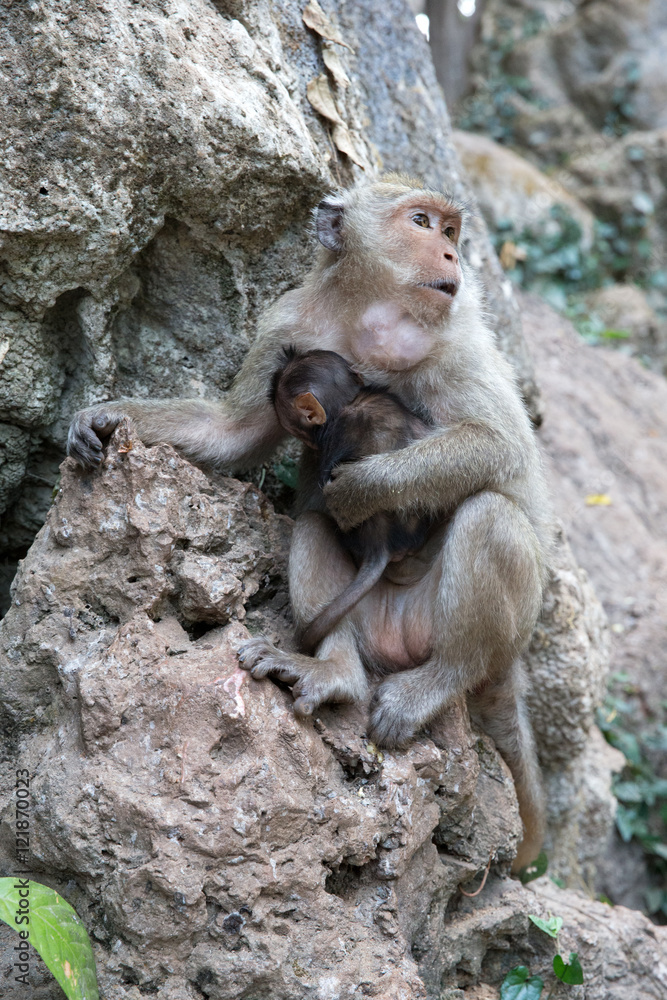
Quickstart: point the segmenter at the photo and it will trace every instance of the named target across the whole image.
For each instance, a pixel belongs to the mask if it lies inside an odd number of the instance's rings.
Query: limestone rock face
[[[86,476],[67,459],[58,497],[16,579],[11,608],[2,624],[0,681],[4,694],[4,730],[22,741],[22,763],[31,768],[34,834],[30,849],[38,870],[75,879],[74,902],[82,913],[96,913],[91,923],[104,991],[128,981],[146,987],[202,986],[208,996],[235,998],[269,983],[274,997],[301,997],[330,983],[331,997],[371,988],[382,998],[427,996],[410,947],[421,953],[435,948],[448,900],[493,857],[504,866],[514,853],[520,828],[511,776],[487,739],[472,732],[465,712],[456,711],[404,753],[382,754],[364,737],[365,706],[325,710],[312,722],[294,719],[290,694],[270,682],[258,683],[237,666],[236,648],[260,627],[287,643],[285,559],[291,526],[254,487],[228,479],[210,480],[166,446],[144,449],[124,422],[113,436],[101,475]],[[12,829],[9,808],[2,827],[3,871],[10,863]],[[259,591],[263,611],[253,606]]]
[[[591,293],[587,298],[591,310],[600,316],[609,329],[626,333],[627,339],[623,345],[626,351],[635,355],[644,363],[649,365],[659,372],[667,372],[667,321],[657,313],[651,304],[646,292],[635,285],[624,283],[604,287]]]
[[[475,133],[455,130],[453,134],[456,148],[485,220],[492,231],[498,231],[504,224],[511,223],[514,231],[521,232],[525,227],[536,233],[549,231],[552,209],[559,205],[581,226],[583,245],[588,248],[592,242],[594,221],[592,213],[560,183],[546,175],[526,159],[489,138]]]
[[[24,555],[0,632],[3,750],[33,774],[31,860],[36,878],[58,887],[82,915],[94,939],[103,1000],[235,998],[437,997],[442,990],[483,986],[498,952],[517,964],[535,953],[525,912],[535,899],[505,876],[520,833],[512,781],[490,741],[472,729],[464,707],[455,708],[403,753],[383,755],[365,739],[365,706],[325,710],[315,720],[295,721],[288,692],[269,681],[258,684],[236,668],[236,649],[245,637],[264,631],[286,645],[292,641],[284,575],[291,522],[276,513],[257,487],[197,471],[166,445],[146,450],[123,423],[109,445],[102,473],[90,477],[62,459],[66,426],[76,407],[122,395],[214,397],[227,388],[251,341],[260,310],[300,280],[313,254],[308,215],[323,193],[377,168],[405,170],[468,198],[425,44],[402,0],[327,3],[325,12],[350,47],[335,49],[350,85],[331,71],[331,43],[304,27],[302,3],[258,0],[107,0],[94,6],[39,0],[3,6],[0,21],[9,72],[0,85],[8,115],[0,173],[3,246],[0,290],[0,499],[5,506],[0,535],[6,578]],[[542,691],[532,699],[543,760],[550,764],[554,869],[580,880],[601,834],[609,821],[609,761],[597,755],[591,715],[607,656],[601,612],[564,543],[559,546],[544,615],[526,662]],[[533,416],[539,414],[538,395],[511,285],[503,276],[481,219],[473,218],[466,253],[484,281],[501,345],[513,362]],[[306,100],[307,84],[326,71],[343,131],[334,134]],[[2,871],[13,870],[12,773],[3,769],[0,797]],[[35,963],[31,984],[35,1000],[54,999],[59,990]],[[473,890],[490,858],[494,864],[486,892],[465,904],[458,886]],[[609,955],[608,937],[597,952],[583,930],[574,932],[578,949]],[[3,974],[11,964],[12,934],[1,926]],[[453,937],[469,906],[480,916]]]
[[[0,510],[0,552],[9,562],[0,567],[0,586],[12,573],[43,521],[64,449],[67,427],[75,409],[119,396],[216,396],[229,385],[253,339],[258,313],[300,280],[312,259],[311,211],[323,194],[364,174],[381,168],[407,171],[470,199],[449,135],[447,113],[436,85],[427,45],[403,1],[329,4],[327,14],[350,48],[329,42],[305,26],[299,0],[274,5],[265,0],[113,0],[90,7],[73,0],[37,0],[29,4],[7,4],[0,10],[0,52],[10,71],[0,78],[0,100],[5,111],[0,172]],[[515,302],[480,220],[472,222],[469,257],[487,288],[501,343],[511,356],[534,415],[540,410]],[[349,158],[331,145],[330,126],[307,101],[307,85],[326,73]]]
[[[3,692],[3,730],[32,776],[32,857],[38,878],[67,882],[67,896],[86,918],[94,940],[103,998],[134,997],[130,984],[179,998],[252,996],[265,987],[276,998],[301,998],[317,990],[327,996],[428,997],[444,985],[475,980],[480,968],[461,979],[456,948],[461,883],[472,889],[490,857],[495,863],[484,918],[464,944],[483,960],[488,928],[509,905],[494,894],[510,893],[512,918],[499,933],[526,931],[527,891],[507,881],[506,872],[521,830],[511,776],[488,739],[472,730],[464,707],[455,707],[403,753],[382,753],[365,738],[366,706],[323,709],[314,720],[295,720],[290,694],[268,680],[259,684],[237,666],[236,649],[260,629],[288,646],[291,641],[284,570],[291,526],[252,485],[205,475],[166,446],[145,449],[124,421],[112,437],[101,472],[88,476],[67,459],[55,503],[14,583],[11,608],[0,626],[0,685]],[[608,826],[608,765],[583,768],[604,643],[595,632],[602,626],[597,607],[563,548],[527,664],[544,698],[533,709],[542,752],[552,763],[550,800],[559,803],[551,865],[578,876],[597,841],[582,821],[581,784],[587,780],[586,804],[606,833]],[[3,787],[0,849],[3,871],[12,868],[12,785]],[[54,996],[35,972],[35,996]],[[559,779],[557,763],[574,762],[566,781]]]

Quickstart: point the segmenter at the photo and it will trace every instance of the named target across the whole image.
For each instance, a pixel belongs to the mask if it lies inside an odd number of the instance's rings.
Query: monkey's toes
[[[238,649],[239,666],[243,669],[249,670],[255,679],[260,680],[272,675],[289,684],[294,683],[298,678],[293,665],[287,655],[262,637],[250,640]]]
[[[401,717],[401,707],[383,704],[376,694],[371,704],[368,732],[369,739],[376,745],[389,749],[404,748],[415,735],[415,727],[407,720]]]
[[[93,429],[98,435],[107,436],[115,429],[119,422],[116,418],[105,412],[102,412],[97,414],[92,418],[91,425]]]
[[[255,638],[240,646],[237,652],[240,668],[254,672],[255,668],[264,656],[266,656],[271,650],[270,644],[264,638]]]
[[[311,716],[319,704],[317,701],[303,696],[298,698],[294,703],[293,709],[296,716],[298,717],[305,718]]]

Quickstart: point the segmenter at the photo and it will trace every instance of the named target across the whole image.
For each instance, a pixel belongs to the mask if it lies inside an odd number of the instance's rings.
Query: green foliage
[[[563,917],[551,916],[546,920],[535,915],[529,914],[529,918],[538,928],[556,940],[563,924]]]
[[[622,136],[630,132],[635,114],[635,107],[633,103],[633,96],[641,77],[641,67],[635,59],[630,59],[626,66],[622,77],[620,76],[612,91],[610,105],[605,115],[602,131],[607,135]]]
[[[297,461],[289,456],[284,456],[279,463],[273,464],[273,470],[274,474],[278,480],[292,489],[297,489],[298,485],[299,471],[299,466]]]
[[[500,1000],[538,1000],[541,996],[544,986],[543,980],[538,976],[530,977],[528,967],[520,966],[509,971],[501,985],[500,994]]]
[[[579,985],[583,983],[583,971],[576,953],[571,953],[567,962],[561,957],[558,937],[563,925],[563,918],[549,913],[548,920],[532,914],[527,915],[537,928],[556,941],[557,952],[553,960],[553,971],[557,978],[568,985]],[[530,977],[528,968],[524,966],[512,968],[505,978],[501,986],[500,996],[501,1000],[539,1000],[544,986],[542,979],[538,976]],[[547,1000],[553,995],[552,989]]]
[[[644,717],[644,708],[626,675],[618,674],[612,679],[612,685],[602,708],[598,710],[598,724],[608,742],[622,752],[626,762],[623,771],[613,779],[612,789],[618,801],[615,826],[624,842],[634,840],[640,844],[647,858],[650,870],[664,886],[667,879],[667,780],[657,771],[658,763],[667,748],[667,727],[664,716],[647,721]],[[648,891],[646,900],[648,913],[667,915],[667,890],[657,887]]]
[[[30,943],[37,951],[62,988],[69,1000],[99,1000],[94,957],[86,929],[73,908],[53,889],[32,881],[28,883],[29,923],[16,924],[15,918],[21,902],[20,891],[24,891],[24,887],[17,884],[17,878],[0,878],[0,918],[16,931],[28,930]]]
[[[501,224],[492,236],[498,254],[506,243],[514,244],[522,257],[508,273],[514,282],[522,287],[535,289],[562,310],[568,305],[568,296],[600,287],[610,281],[632,280],[639,284],[647,284],[652,276],[647,271],[651,250],[645,235],[648,221],[653,212],[651,200],[636,199],[634,204],[615,222],[595,221],[594,236],[590,250],[583,247],[581,227],[564,206],[555,204],[550,211],[550,218],[538,228],[526,227],[517,232],[510,222]],[[606,331],[605,336],[610,339],[625,335],[619,331]]]
[[[548,867],[548,857],[543,850],[536,859],[524,867],[519,873],[519,877],[522,883],[525,884],[544,875]]]
[[[571,953],[567,964],[563,959],[559,953],[554,957],[553,964],[554,973],[561,981],[569,985],[579,985],[583,984],[584,980],[582,968],[576,953]]]

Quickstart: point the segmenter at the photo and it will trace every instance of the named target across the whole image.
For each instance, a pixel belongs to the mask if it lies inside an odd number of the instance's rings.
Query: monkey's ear
[[[294,402],[294,406],[299,420],[302,424],[311,425],[322,425],[327,421],[326,412],[314,395],[310,392],[305,392],[295,397]]]
[[[328,249],[340,253],[344,248],[344,243],[342,235],[342,228],[344,216],[344,201],[336,195],[329,195],[321,201],[316,210],[316,228],[319,241]]]

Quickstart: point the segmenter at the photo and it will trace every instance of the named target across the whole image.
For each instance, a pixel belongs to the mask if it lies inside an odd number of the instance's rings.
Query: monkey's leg
[[[281,650],[263,638],[252,639],[239,650],[241,665],[257,679],[273,675],[292,685],[292,692],[295,698],[295,714],[303,716],[309,715],[321,704],[328,702],[352,702],[363,699],[367,692],[367,678],[358,652],[354,629],[346,617],[322,641],[313,657]],[[297,519],[291,543],[289,564],[290,596],[297,627],[303,627],[344,590],[357,573],[350,557],[340,548],[331,519],[317,513],[307,511]]]
[[[542,597],[538,542],[529,523],[518,507],[500,495],[488,492],[469,498],[460,506],[448,528],[441,555],[427,578],[414,588],[414,600],[421,603],[428,598],[424,588],[432,587],[433,615],[432,657],[422,666],[389,676],[377,689],[371,705],[370,737],[381,746],[403,745],[415,732],[457,697],[473,691],[484,728],[492,736],[513,773],[526,835],[521,851],[521,861],[539,845],[544,821],[539,769],[521,692],[521,672],[516,660],[529,639],[540,609]],[[404,631],[410,627],[410,605],[406,609]]]

